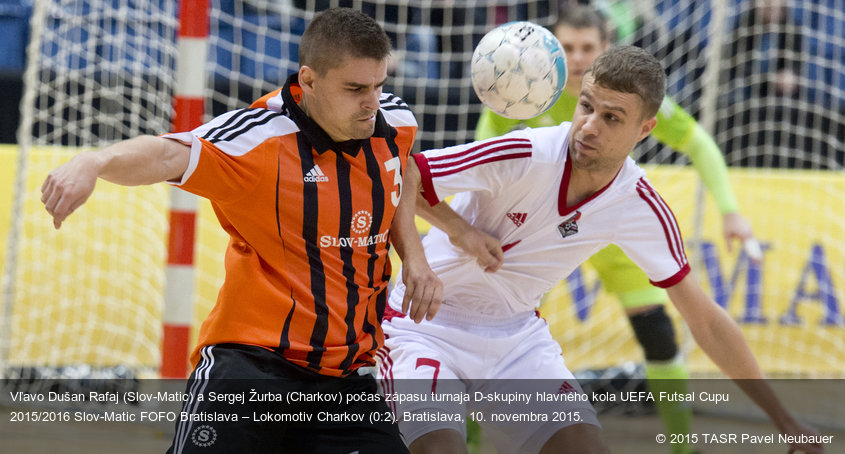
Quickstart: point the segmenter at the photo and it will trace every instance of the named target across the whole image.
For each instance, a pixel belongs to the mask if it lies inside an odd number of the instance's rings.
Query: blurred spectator
[[[807,70],[810,63],[826,57],[813,53],[805,41],[808,31],[798,19],[799,11],[784,0],[753,0],[740,3],[744,7],[736,18],[724,47],[727,66],[722,73],[721,92],[716,137],[723,146],[728,164],[757,167],[824,168],[841,168],[844,162],[842,145],[843,137],[842,107],[840,103],[822,102],[817,89],[811,87],[825,82],[809,78]],[[841,64],[831,60],[828,65],[835,67]],[[826,87],[828,92],[837,87]]]
[[[751,7],[739,16],[732,38],[729,42],[731,63],[729,77],[731,81],[744,82],[741,86],[744,99],[754,96],[764,97],[772,95],[783,96],[795,96],[798,92],[798,77],[801,67],[802,38],[786,5],[784,0],[751,0]]]

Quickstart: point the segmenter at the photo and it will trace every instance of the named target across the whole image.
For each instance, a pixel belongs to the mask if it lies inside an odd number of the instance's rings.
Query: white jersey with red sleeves
[[[629,157],[613,181],[594,195],[574,206],[566,206],[566,195],[571,168],[568,159],[569,121],[558,126],[516,131],[501,137],[413,155],[421,171],[424,196],[432,205],[454,194],[450,206],[474,226],[500,240],[504,250],[504,264],[496,273],[487,273],[469,256],[452,244],[444,232],[434,227],[423,240],[427,259],[444,284],[443,310],[468,312],[481,315],[500,316],[535,310],[544,294],[595,253],[611,243],[618,245],[649,277],[654,285],[669,288],[690,272],[680,231],[671,210],[645,178],[643,170]],[[390,296],[391,307],[400,310],[404,287],[400,281]]]

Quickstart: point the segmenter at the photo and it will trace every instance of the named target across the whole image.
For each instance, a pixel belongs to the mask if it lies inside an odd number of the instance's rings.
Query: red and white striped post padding
[[[188,373],[189,340],[193,314],[194,260],[194,244],[197,201],[195,196],[177,188],[171,188],[170,224],[163,319],[162,358],[160,372],[161,378],[185,378]],[[178,39],[177,84],[173,100],[174,113],[172,132],[190,131],[203,123],[204,103],[204,70],[206,62],[209,24],[208,15],[208,0],[180,0],[180,26]]]

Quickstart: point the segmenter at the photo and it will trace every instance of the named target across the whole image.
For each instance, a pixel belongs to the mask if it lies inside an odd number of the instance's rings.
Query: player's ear
[[[301,66],[299,70],[298,77],[298,81],[301,88],[304,91],[302,92],[310,95],[314,88],[313,87],[314,81],[316,77],[316,73],[312,67],[306,66]]]
[[[656,117],[652,117],[647,119],[642,122],[640,135],[637,140],[638,142],[642,140],[646,137],[651,134],[652,131],[655,127],[657,123]]]

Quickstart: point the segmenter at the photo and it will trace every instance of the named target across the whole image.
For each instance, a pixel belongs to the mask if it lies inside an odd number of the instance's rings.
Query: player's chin
[[[358,140],[371,138],[374,132],[375,125],[374,121],[370,122],[366,121],[360,121],[355,125],[353,134],[351,134],[351,137]]]

